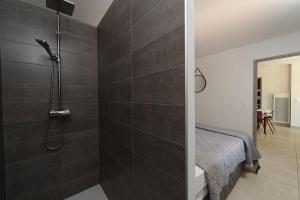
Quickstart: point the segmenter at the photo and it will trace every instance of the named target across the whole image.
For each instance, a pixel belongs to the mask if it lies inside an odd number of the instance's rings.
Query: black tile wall
[[[180,26],[180,27],[160,38],[138,50],[133,53],[133,70],[134,76],[136,76],[144,74],[155,71],[162,70],[172,67],[180,65],[184,62],[185,58],[185,54],[184,47],[185,49],[184,38],[184,26]]]
[[[53,154],[36,158],[32,160],[27,160],[14,163],[6,166],[6,175],[7,199],[29,200],[32,199],[42,199],[53,200],[60,199],[59,187],[60,183],[60,165],[59,153],[53,153]]]
[[[150,104],[143,104],[135,103],[133,106],[133,126],[137,129],[144,131],[165,139],[173,141],[179,144],[184,145],[185,119],[185,111],[183,106],[160,105]]]
[[[133,4],[132,21],[134,25],[138,20],[139,20],[148,12],[162,0],[149,0],[145,1],[137,0],[133,0]]]
[[[139,156],[135,156],[134,161],[135,162],[134,181],[137,192],[135,191],[136,199],[141,199],[145,198],[161,200],[182,200],[186,199],[185,196],[185,188],[184,186],[168,176],[162,171],[158,168]]]
[[[51,67],[51,63],[45,51],[35,42],[35,38],[44,39],[49,43],[54,52],[56,48],[56,18],[55,13],[44,10],[16,0],[1,0],[0,12],[1,80],[1,126],[0,142],[5,144],[0,147],[1,159],[4,159],[2,155],[5,149],[5,165],[1,166],[5,169],[5,179],[1,177],[1,181],[5,180],[6,194],[0,199],[13,200],[58,200],[63,199],[99,183],[99,147],[98,108],[97,43],[97,28],[93,27],[63,16],[61,22],[62,80],[63,106],[71,109],[72,115],[70,119],[63,120],[63,129],[65,145],[60,151],[53,152],[46,149],[43,145],[43,138],[45,131],[45,123],[47,115]],[[58,125],[55,121],[51,124],[49,141],[53,144],[58,142]],[[122,93],[115,89],[114,98],[123,98]],[[57,96],[55,84],[54,100]],[[2,186],[0,192],[4,191]]]
[[[144,132],[138,130],[134,130],[133,135],[134,133],[134,141],[133,139],[134,149],[135,153],[150,161],[153,165],[157,166],[179,182],[184,183],[185,175],[185,162],[183,162],[185,157],[184,151],[184,147],[181,145],[174,144],[168,141],[162,140],[161,138],[155,137],[147,133],[142,133]]]
[[[133,99],[135,102],[146,103],[167,104],[184,105],[185,101],[184,85],[185,81],[185,71],[183,66],[170,69],[141,76],[133,78]]]
[[[100,145],[101,164],[100,169],[100,182],[110,200],[128,199],[133,200],[143,199],[148,200],[185,200],[185,194],[185,94],[185,61],[184,0],[114,0],[110,8],[100,23],[97,30],[98,39],[98,65]]]
[[[4,161],[5,163],[4,142],[4,138],[3,129],[4,131],[3,124],[3,117],[2,113],[3,111],[2,106],[3,108],[2,101],[2,80],[1,76],[0,77],[0,162],[3,164],[0,164],[0,199],[6,200],[5,199],[6,196],[5,191],[6,193],[5,186],[5,168]],[[1,60],[1,53],[2,49],[0,44],[0,75],[1,75],[2,69]],[[1,15],[2,0],[0,0],[0,17]],[[1,20],[0,22],[0,36],[1,34]]]
[[[165,1],[161,0],[158,4],[153,6],[155,7],[134,24],[132,31],[133,43],[133,49],[136,50],[153,41],[156,40],[177,27],[184,24],[184,1],[180,0]],[[134,1],[139,4],[143,4],[143,1]],[[134,8],[133,13],[137,12]]]

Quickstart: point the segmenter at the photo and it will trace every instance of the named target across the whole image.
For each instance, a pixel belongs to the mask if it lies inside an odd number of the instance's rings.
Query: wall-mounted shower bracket
[[[61,111],[51,110],[49,113],[50,117],[56,117],[60,118],[65,117],[70,117],[71,113],[69,109],[65,109],[67,110],[59,110]]]
[[[58,55],[54,54],[54,56],[53,54],[51,58],[56,62],[59,63],[60,61],[60,59]]]

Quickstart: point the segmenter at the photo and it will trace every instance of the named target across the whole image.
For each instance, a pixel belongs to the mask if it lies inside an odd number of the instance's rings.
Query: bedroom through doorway
[[[300,103],[299,99],[300,95],[300,58],[299,54],[288,54],[288,55],[273,57],[255,61],[254,78],[254,105],[256,105],[254,113],[254,137],[258,149],[262,155],[261,163],[262,167],[260,172],[261,176],[264,180],[259,181],[255,179],[258,183],[267,182],[274,184],[279,188],[288,188],[290,199],[297,199],[300,194],[298,190],[300,178],[298,174],[300,167],[299,154],[300,156],[300,125],[299,121],[300,117]]]

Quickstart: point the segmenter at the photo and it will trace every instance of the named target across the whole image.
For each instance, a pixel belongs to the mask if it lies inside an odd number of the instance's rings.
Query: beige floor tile
[[[298,200],[298,188],[293,186],[283,184],[261,175],[256,175],[252,173],[244,173],[229,196],[227,200],[286,200]]]
[[[268,160],[262,159],[260,163],[261,167],[261,170],[259,171],[259,175],[261,175],[279,182],[280,183],[286,184],[289,185],[296,187],[298,187],[298,181],[295,177],[299,176],[298,175],[297,165],[292,167],[290,166],[280,165],[272,160]]]
[[[237,183],[235,187],[227,199],[230,200],[299,200],[300,167],[300,128],[296,129],[294,128],[282,127],[276,126],[276,133],[273,135],[269,129],[267,135],[264,134],[262,128],[257,132],[257,147],[262,155],[262,159],[260,161],[261,167],[262,167],[258,175],[245,171]]]

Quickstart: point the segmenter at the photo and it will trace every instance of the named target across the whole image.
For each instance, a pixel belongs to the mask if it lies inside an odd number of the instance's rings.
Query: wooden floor
[[[229,196],[227,200],[299,200],[300,162],[300,129],[296,128],[276,127],[277,131],[274,135],[269,131],[267,135],[263,135],[262,129],[258,131],[258,137],[257,146],[262,156],[260,163],[262,168],[258,175],[252,173],[246,170],[242,175],[235,187]]]

